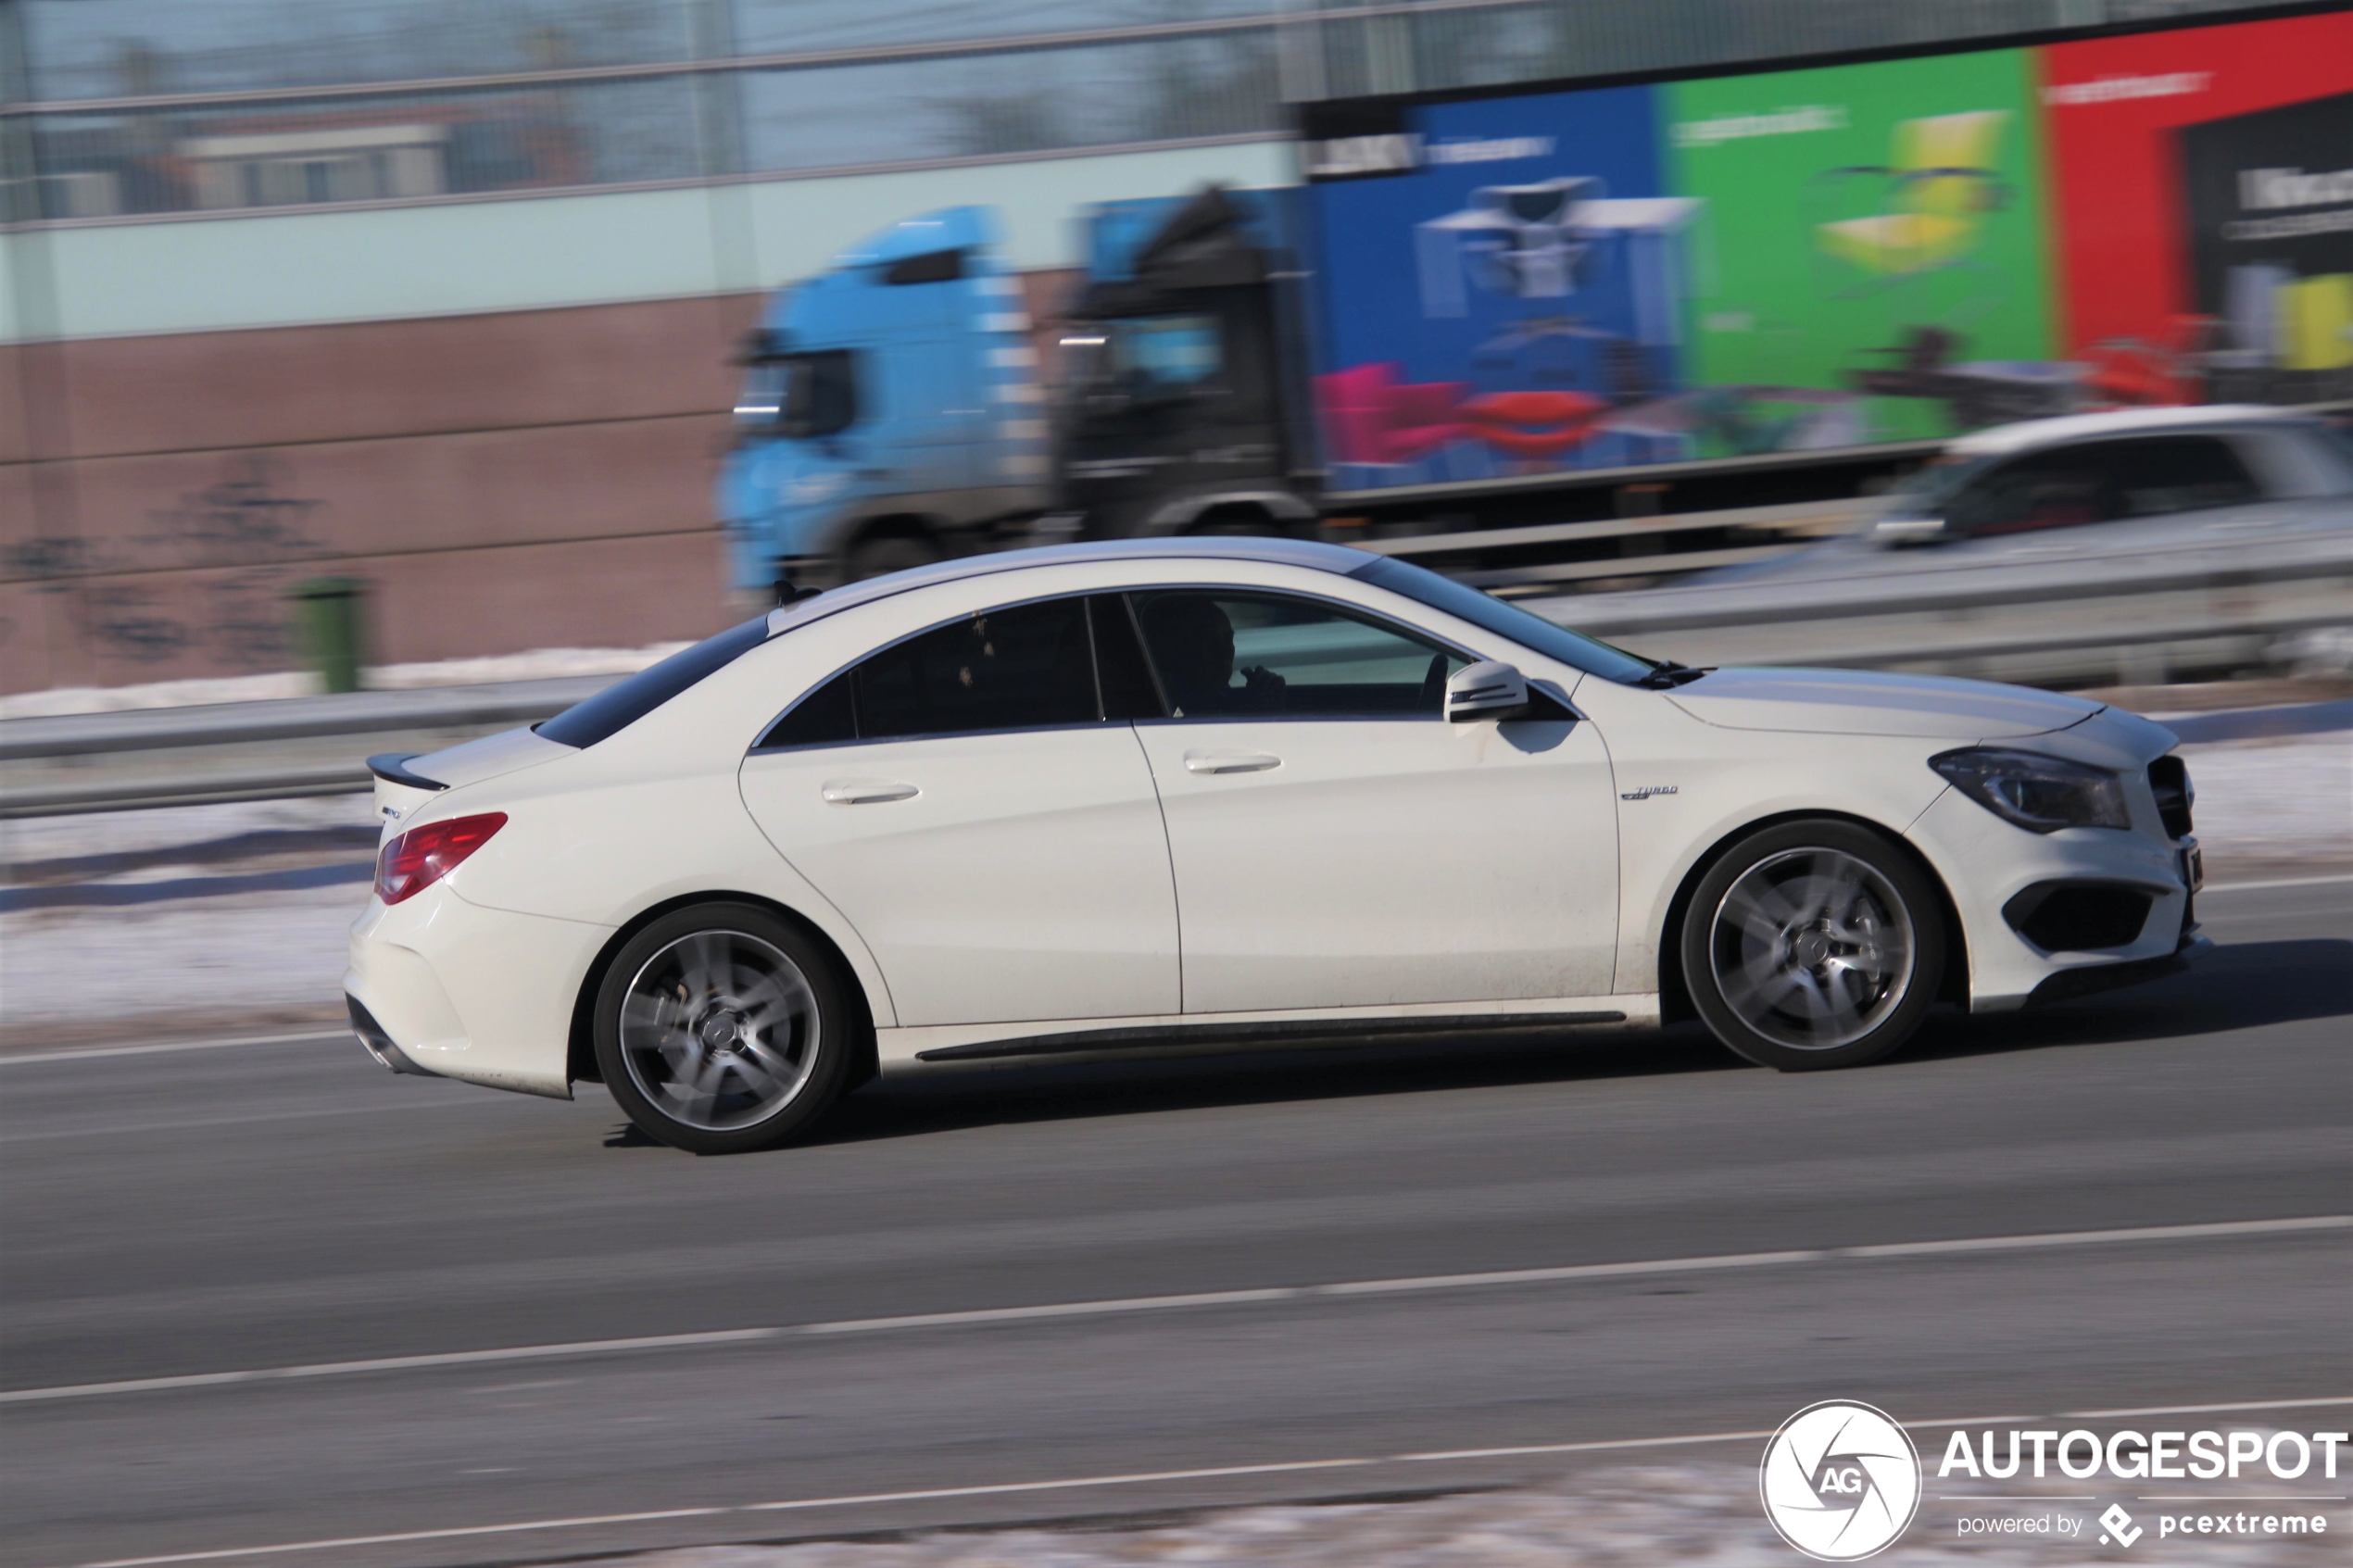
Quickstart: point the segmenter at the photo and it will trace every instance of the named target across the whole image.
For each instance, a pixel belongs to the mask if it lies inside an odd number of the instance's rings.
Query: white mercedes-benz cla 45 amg
[[[1352,1041],[1393,1032],[1628,1031],[1693,1014],[1735,1052],[1785,1071],[1855,1066],[1896,1048],[1939,999],[1987,1013],[2170,972],[2196,947],[2190,786],[2170,731],[2099,703],[1997,684],[1843,671],[1688,669],[1614,649],[1407,563],[1332,546],[1182,539],[1058,546],[938,564],[804,598],[701,643],[544,722],[429,755],[371,759],[384,829],[372,899],[352,930],[346,989],[359,1038],[392,1068],[556,1097],[599,1080],[647,1134],[686,1149],[723,1153],[786,1141],[865,1078],[1004,1064]]]

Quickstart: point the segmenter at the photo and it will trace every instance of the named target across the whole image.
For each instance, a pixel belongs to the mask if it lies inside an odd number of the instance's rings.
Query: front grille
[[[2094,951],[2128,947],[2139,939],[2153,903],[2150,894],[2131,888],[2095,884],[2046,883],[2034,884],[2013,897],[2003,909],[2004,919],[2027,940],[2046,952]]]
[[[2193,830],[2193,809],[2195,795],[2184,761],[2176,754],[2168,754],[2153,761],[2147,770],[2149,782],[2157,802],[2161,822],[2169,837],[2177,841],[2188,837]]]

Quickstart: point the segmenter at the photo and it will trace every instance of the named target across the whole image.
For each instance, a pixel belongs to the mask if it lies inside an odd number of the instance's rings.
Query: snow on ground
[[[0,1044],[95,1039],[139,1031],[184,1035],[341,1018],[346,929],[367,900],[364,882],[303,889],[268,889],[118,906],[0,910]],[[2197,793],[2196,817],[2211,879],[2353,871],[2353,731],[2184,748]],[[0,822],[0,855],[21,883],[42,861],[107,852],[147,851],[146,863],[107,879],[120,882],[236,873],[240,864],[175,864],[172,848],[270,830],[370,824],[369,797],[348,797]],[[370,853],[364,846],[312,854],[305,863],[362,865]]]
[[[158,865],[173,865],[172,850],[256,833],[350,826],[373,829],[375,823],[371,797],[364,794],[18,819],[0,819],[0,863],[20,872],[44,861],[100,854],[152,852]]]
[[[1787,1568],[1805,1561],[1776,1537],[1762,1514],[1754,1463],[1692,1463],[1591,1472],[1550,1485],[1400,1502],[1239,1508],[1135,1526],[930,1533],[885,1541],[812,1541],[783,1547],[737,1546],[675,1549],[607,1559],[611,1568],[1124,1568],[1186,1563],[1246,1564],[1252,1568]],[[2133,1546],[2104,1545],[2093,1506],[2063,1501],[1992,1502],[1962,1508],[1937,1499],[1932,1477],[1919,1515],[1885,1562],[1999,1568],[2049,1568],[2092,1561],[2180,1565],[2226,1563],[2233,1568],[2300,1568],[2342,1561],[2343,1504],[2271,1505],[2329,1516],[2330,1533],[2320,1537],[2159,1537],[2152,1515]],[[2068,1515],[2082,1526],[2066,1544],[2033,1535],[1961,1537],[1962,1514],[1990,1518]],[[2062,1492],[2064,1485],[2004,1483],[2005,1493]]]
[[[2353,858],[2353,731],[2181,748],[2196,792],[2194,813],[2196,837],[2205,847],[2210,870],[2218,859],[2309,859],[2320,869],[2347,869],[2342,862]]]

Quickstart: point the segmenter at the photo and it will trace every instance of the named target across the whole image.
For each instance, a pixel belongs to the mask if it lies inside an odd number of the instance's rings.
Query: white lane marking
[[[295,1035],[159,1042],[148,1044],[0,1055],[0,1067],[258,1046],[323,1043],[343,1040],[357,1042],[349,1030],[346,1029]]]
[[[117,1123],[0,1135],[0,1146],[89,1137],[121,1136],[342,1116],[427,1110],[447,1111],[454,1108],[474,1109],[511,1103],[472,1095],[384,1101],[360,1105],[317,1107],[307,1110],[193,1118],[139,1123]]]
[[[802,1336],[963,1326],[1227,1305],[1276,1303],[1415,1291],[1538,1284],[1631,1275],[1721,1271],[1834,1261],[1978,1253],[1995,1250],[2224,1237],[2353,1228],[2353,1214],[2305,1217],[1713,1256],[1441,1276],[1427,1276],[1000,1308],[447,1352],[0,1391],[0,1403],[19,1403],[238,1384],[706,1346]]]
[[[1326,1287],[1273,1287],[1135,1298],[1122,1298],[812,1323],[774,1331],[811,1335],[829,1335],[1009,1322],[1068,1316],[1091,1315],[1291,1300]]]
[[[797,1499],[743,1505],[743,1512],[777,1512],[876,1503],[890,1503],[1062,1489],[1370,1466],[1393,1461],[1379,1458],[1342,1458],[1122,1474],[1060,1480],[983,1485],[809,1499]]]
[[[1847,1249],[1829,1248],[1569,1266],[1441,1276],[1428,1276],[1343,1283],[1306,1287],[1307,1295],[1351,1296],[1526,1284],[1699,1270],[1723,1270],[1821,1261],[1843,1255]]]
[[[371,1546],[731,1514],[799,1511],[1159,1483],[1404,1464],[1647,1449],[1760,1440],[1773,1436],[1770,1428],[1748,1431],[1402,1453],[1377,1457],[1350,1457],[859,1494],[755,1503],[518,1522],[111,1560],[82,1564],[78,1568],[157,1568],[160,1565]],[[2133,1414],[2197,1413],[2205,1411],[2274,1408],[2270,1403],[2155,1407]],[[1906,1426],[1925,1428],[1978,1425],[1979,1420],[1945,1419],[1906,1420]],[[2276,1402],[2296,1404],[2353,1404],[2352,1399]],[[1982,1418],[2022,1422],[2038,1417]]]
[[[788,1327],[762,1327],[532,1346],[176,1375],[134,1380],[0,1392],[0,1402],[26,1402],[112,1394],[130,1394],[263,1381],[306,1379],[382,1372],[704,1346],[773,1338],[797,1331]]]
[[[116,1560],[82,1565],[82,1568],[147,1568],[151,1565],[199,1562],[501,1534],[710,1516],[736,1511],[731,1507],[717,1506],[449,1528],[285,1543],[245,1549],[228,1549]]]
[[[2329,1407],[2353,1404],[2353,1399],[2333,1397],[2248,1402],[2240,1402],[2060,1412],[2069,1418],[2095,1419],[2118,1419],[2154,1415],[2186,1414]]]
[[[1870,1245],[1837,1249],[1842,1255],[1861,1258],[1901,1257],[1976,1251],[2106,1244],[2113,1242],[2186,1239],[2344,1228],[2353,1224],[2353,1215],[2331,1215],[2259,1221],[2248,1221],[2032,1235],[1929,1242]]]

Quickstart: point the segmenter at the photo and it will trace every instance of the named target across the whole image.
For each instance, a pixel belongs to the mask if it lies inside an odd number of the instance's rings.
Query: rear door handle
[[[921,794],[917,785],[906,782],[876,779],[844,779],[828,781],[822,787],[822,797],[828,803],[850,805],[895,801],[912,798]]]
[[[1184,754],[1184,765],[1189,771],[1199,774],[1216,774],[1264,771],[1279,767],[1282,759],[1271,754],[1234,751],[1189,751]]]

